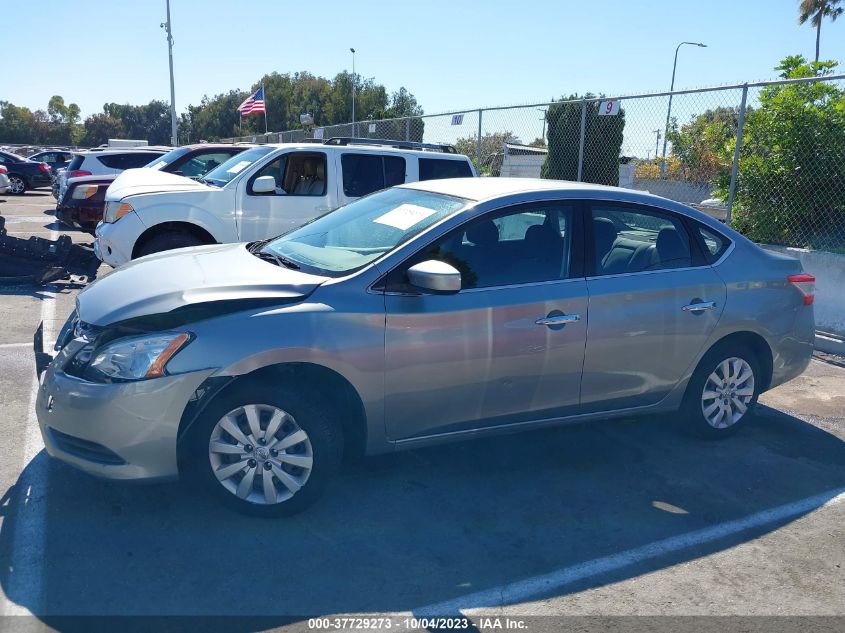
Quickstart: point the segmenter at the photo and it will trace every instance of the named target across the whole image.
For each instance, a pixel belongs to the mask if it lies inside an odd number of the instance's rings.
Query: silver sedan
[[[154,254],[123,267],[85,289],[57,342],[54,360],[36,348],[39,370],[47,366],[35,406],[48,453],[90,473],[108,478],[157,480],[186,475],[236,509],[266,515],[289,515],[313,503],[345,453],[374,453],[575,421],[677,411],[691,431],[710,437],[729,436],[750,418],[759,394],[802,373],[812,354],[814,280],[796,260],[766,252],[729,228],[685,206],[644,193],[591,185],[527,179],[452,179],[401,186],[370,195],[276,239],[240,245],[215,245]]]

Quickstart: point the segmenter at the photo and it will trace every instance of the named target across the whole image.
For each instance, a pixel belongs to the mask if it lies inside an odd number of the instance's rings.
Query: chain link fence
[[[759,242],[845,253],[845,74],[825,77],[752,83],[681,91],[471,110],[397,119],[375,120],[244,137],[235,140],[257,142],[300,142],[310,138],[353,137],[450,144],[472,159],[481,177],[542,177],[613,185],[646,191],[698,208],[727,223]]]

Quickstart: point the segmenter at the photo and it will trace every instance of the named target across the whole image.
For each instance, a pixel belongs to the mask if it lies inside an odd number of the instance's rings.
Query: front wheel
[[[199,238],[188,233],[173,232],[171,233],[163,233],[155,236],[148,240],[138,249],[138,253],[136,257],[141,257],[152,254],[180,248],[199,246],[206,243]]]
[[[759,395],[762,379],[759,361],[754,353],[744,345],[722,344],[709,351],[700,362],[688,386],[683,411],[691,430],[701,436],[712,438],[724,437],[733,433],[752,416]]]
[[[243,513],[269,517],[293,515],[307,508],[319,498],[327,480],[340,463],[342,454],[342,439],[328,409],[318,405],[316,399],[309,398],[306,391],[283,388],[262,391],[247,388],[228,395],[222,394],[196,423],[190,434],[190,467],[195,477],[206,490],[233,509]]]

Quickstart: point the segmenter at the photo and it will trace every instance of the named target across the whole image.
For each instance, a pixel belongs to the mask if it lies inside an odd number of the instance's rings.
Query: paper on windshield
[[[436,210],[411,204],[402,204],[374,220],[374,222],[393,227],[403,231],[408,229],[423,220],[436,213]]]
[[[249,161],[244,160],[239,162],[227,170],[227,173],[237,174],[252,163]]]
[[[159,170],[166,165],[167,165],[167,161],[161,160],[150,166],[150,168],[155,170]]]

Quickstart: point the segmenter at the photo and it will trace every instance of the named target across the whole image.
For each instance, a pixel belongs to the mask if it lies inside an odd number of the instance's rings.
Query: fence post
[[[738,172],[738,164],[743,138],[743,129],[745,120],[748,86],[747,82],[743,87],[737,129],[735,147],[732,166],[727,205],[725,223],[730,227],[732,210]]]
[[[577,173],[577,181],[580,182],[582,181],[585,140],[586,117],[587,103],[584,99],[581,103],[581,123],[579,145],[579,151]]]
[[[481,166],[481,150],[482,128],[482,109],[478,109],[478,130],[477,134],[476,163],[476,167],[478,172],[480,172]]]

